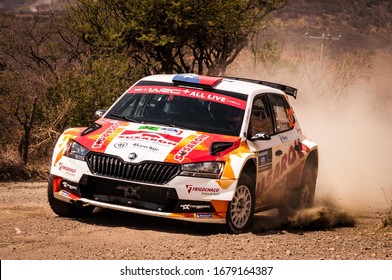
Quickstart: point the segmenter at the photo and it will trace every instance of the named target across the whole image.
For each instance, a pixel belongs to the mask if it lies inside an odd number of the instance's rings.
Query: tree
[[[129,86],[143,74],[129,58],[126,53],[92,53],[86,45],[68,29],[61,14],[45,14],[4,16],[0,21],[0,119],[0,142],[3,148],[7,145],[14,145],[19,154],[20,159],[26,164],[29,156],[32,152],[41,158],[47,156],[51,151],[52,144],[63,130],[70,126],[87,126],[94,118],[94,111],[99,108],[106,108]]]
[[[111,0],[105,1],[87,0],[70,0],[64,15],[50,12],[31,14],[0,15],[0,119],[0,140],[1,144],[18,146],[19,155],[23,162],[28,163],[28,155],[34,150],[39,157],[48,156],[49,149],[61,131],[70,126],[87,126],[93,119],[93,112],[99,108],[106,108],[129,86],[143,75],[157,73],[191,72],[202,74],[224,74],[228,66],[234,61],[264,20],[267,15],[286,4],[286,0]]]
[[[115,54],[97,57],[92,56],[84,58],[81,63],[62,73],[62,77],[49,87],[45,94],[45,105],[53,109],[48,118],[52,122],[46,126],[51,128],[52,131],[61,131],[70,126],[86,126],[95,120],[94,113],[97,109],[106,109],[129,87],[142,75],[142,70],[140,70],[128,60],[126,54]]]
[[[19,155],[23,162],[27,164],[30,145],[37,136],[34,132],[35,121],[41,126],[47,121],[47,114],[52,108],[45,106],[44,94],[50,84],[57,80],[59,75],[78,54],[66,41],[66,32],[60,33],[61,18],[57,15],[49,14],[25,15],[12,15],[3,17],[0,26],[0,58],[3,64],[0,75],[0,82],[2,98],[0,102],[0,116],[2,120],[0,127],[8,133],[1,136],[1,142],[12,143],[17,137]]]
[[[69,6],[68,13],[70,22],[74,29],[92,49],[93,53],[112,53],[127,52],[138,65],[144,65],[146,74],[157,73],[192,72],[203,74],[223,74],[228,66],[234,61],[243,48],[247,45],[249,37],[258,30],[260,24],[268,14],[283,7],[287,1],[283,0],[189,0],[109,0],[105,1],[83,0],[77,0],[75,5]]]

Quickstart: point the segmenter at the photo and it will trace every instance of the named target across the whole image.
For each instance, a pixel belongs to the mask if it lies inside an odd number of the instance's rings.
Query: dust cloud
[[[341,206],[356,212],[377,211],[382,211],[392,206],[392,167],[391,163],[392,153],[391,141],[392,137],[391,119],[392,115],[392,94],[386,95],[382,92],[375,92],[374,81],[364,79],[358,81],[347,89],[346,95],[333,104],[313,106],[312,101],[301,104],[296,107],[296,112],[303,130],[307,136],[319,145],[320,164],[316,195],[317,200],[328,198],[335,201]],[[375,73],[373,77],[377,80],[378,75]]]
[[[284,225],[286,228],[298,230],[317,230],[334,228],[339,227],[350,227],[355,226],[356,222],[354,217],[348,211],[344,210],[337,205],[333,203],[330,199],[326,199],[321,202],[319,202],[319,206],[315,206],[311,208],[307,209],[303,209],[298,211],[288,218],[288,222]]]
[[[334,94],[322,96],[313,93],[310,86],[297,77],[292,77],[286,73],[281,75],[285,70],[277,71],[280,75],[268,77],[262,77],[254,72],[243,71],[243,67],[238,67],[236,75],[245,77],[250,73],[251,78],[281,82],[299,88],[298,100],[291,99],[299,124],[307,137],[319,145],[319,170],[316,193],[316,202],[314,208],[299,211],[289,218],[288,228],[325,228],[355,225],[354,216],[372,212],[385,212],[392,207],[392,124],[391,120],[392,116],[392,80],[390,76],[392,69],[392,54],[384,52],[373,56],[371,66],[364,70],[359,77],[354,80],[335,101],[331,98]]]

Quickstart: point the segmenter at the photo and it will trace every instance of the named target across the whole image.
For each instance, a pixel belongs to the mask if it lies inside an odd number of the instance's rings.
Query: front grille
[[[173,212],[178,201],[178,196],[176,190],[172,188],[161,187],[145,185],[137,183],[132,183],[110,179],[89,176],[85,176],[80,187],[82,197],[97,201],[118,205],[129,206],[142,209],[148,209],[148,210],[169,212]]]
[[[158,184],[165,184],[180,173],[180,165],[155,162],[143,162],[138,164],[134,164],[125,162],[120,158],[96,153],[89,153],[86,157],[87,164],[93,174],[126,180],[140,182]]]

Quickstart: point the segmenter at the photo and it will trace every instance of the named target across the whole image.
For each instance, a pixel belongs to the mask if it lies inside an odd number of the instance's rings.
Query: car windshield
[[[244,114],[245,101],[240,100],[241,106],[234,102],[235,98],[221,94],[213,94],[205,92],[196,97],[185,96],[181,94],[164,93],[139,92],[131,91],[123,96],[106,115],[105,118],[116,119],[120,119],[132,122],[138,122],[146,124],[157,124],[161,125],[211,133],[238,136],[240,132]],[[210,101],[208,98],[218,100],[218,102]],[[234,107],[226,103],[234,103]]]

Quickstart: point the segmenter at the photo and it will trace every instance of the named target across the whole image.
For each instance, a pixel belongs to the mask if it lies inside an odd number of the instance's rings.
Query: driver
[[[213,120],[221,125],[225,128],[232,129],[234,130],[239,128],[241,126],[242,120],[242,110],[231,106],[212,102],[209,106],[209,113]]]
[[[242,117],[241,110],[237,108],[231,106],[227,106],[227,108],[224,113],[224,119],[228,122],[229,126],[233,129],[238,129],[240,126],[242,122]]]

